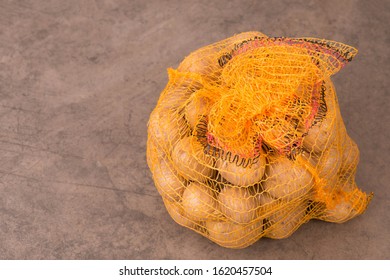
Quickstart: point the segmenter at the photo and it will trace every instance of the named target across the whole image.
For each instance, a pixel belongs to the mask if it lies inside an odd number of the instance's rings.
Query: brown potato
[[[231,220],[236,223],[248,223],[252,221],[256,218],[257,211],[258,205],[259,207],[258,201],[255,196],[251,194],[247,187],[245,188],[233,186],[225,186],[221,191],[218,196],[219,208],[222,213]]]
[[[354,191],[357,187],[354,176],[350,176],[350,174],[348,173],[340,173],[336,185],[336,190],[340,190],[346,192],[350,192]]]
[[[189,133],[188,126],[184,118],[177,113],[173,111],[163,111],[155,109],[151,114],[148,124],[148,134],[151,140],[157,143],[161,148],[170,153],[173,147],[178,141]]]
[[[178,175],[176,171],[171,163],[165,160],[160,160],[158,165],[154,168],[153,173],[154,181],[159,192],[161,196],[162,196],[166,199],[173,201],[179,201],[184,190],[186,182],[184,178]]]
[[[300,164],[299,162],[290,160],[284,157],[277,157],[272,160],[265,170],[266,178],[262,185],[265,190],[275,198],[282,198],[286,200],[291,200],[303,196],[313,188],[314,184],[314,179],[312,175],[305,166]]]
[[[318,170],[318,175],[322,178],[326,178],[330,180],[331,180],[336,177],[341,165],[341,153],[340,149],[336,146],[333,146],[325,151],[321,156],[316,166],[317,172]]]
[[[196,182],[191,182],[187,187],[184,192],[182,198],[182,203],[186,216],[192,220],[201,221],[212,219],[214,215],[217,205],[215,194],[213,190],[207,185]]]
[[[159,145],[155,139],[150,136],[148,136],[147,145],[146,157],[148,166],[152,170],[154,170],[154,166],[158,164],[160,160],[165,159],[167,155],[163,148]]]
[[[352,203],[349,201],[342,201],[333,208],[331,209],[327,209],[325,212],[324,216],[326,220],[326,221],[338,223],[344,222],[351,216],[352,216],[356,215],[355,211],[354,211]]]
[[[214,161],[212,157],[204,153],[202,145],[199,143],[195,137],[190,136],[182,139],[177,143],[173,150],[172,155],[172,159],[175,167],[178,171],[184,178],[196,181],[204,182],[214,175],[213,165]]]
[[[181,204],[176,202],[172,202],[164,199],[164,203],[168,212],[174,221],[179,224],[183,226],[191,228],[195,228],[196,224],[196,223],[187,217],[186,216],[183,208]]]
[[[247,167],[239,166],[234,162],[225,161],[219,158],[216,163],[216,167],[222,177],[231,183],[235,185],[242,186],[246,186],[254,184],[260,181],[264,174],[266,163],[266,159],[263,153],[255,164],[249,165]]]
[[[349,181],[350,185],[347,189],[344,185],[345,188],[331,194],[331,200],[327,200],[326,208],[323,215],[320,219],[331,222],[340,223],[344,222],[358,215],[363,213],[367,207],[371,199],[373,194],[368,194],[360,190],[353,181]]]
[[[327,115],[323,120],[315,125],[309,129],[308,133],[303,139],[303,145],[306,150],[315,152],[316,153],[320,153],[332,144],[337,135],[337,133],[334,116],[332,115]]]
[[[292,234],[299,228],[299,226],[305,222],[306,211],[307,205],[306,201],[298,203],[298,205],[294,204],[289,205],[272,214],[269,218],[270,225],[265,231],[265,237],[276,239],[281,239],[289,237]]]
[[[339,112],[339,108],[337,102],[336,97],[333,90],[333,85],[331,81],[327,80],[326,84],[331,87],[325,93],[325,102],[327,106],[327,111],[325,117],[321,121],[317,123],[308,130],[308,134],[303,138],[303,145],[306,150],[310,152],[314,152],[319,154],[333,144],[336,139],[337,139],[338,133],[339,124],[341,116]]]
[[[359,161],[360,157],[360,153],[358,147],[354,141],[353,141],[347,134],[344,142],[342,146],[342,161],[340,171],[346,173],[350,173],[351,175],[355,175],[356,171]]]
[[[226,221],[206,221],[206,227],[209,234],[209,239],[223,247],[232,248],[238,249],[247,247],[259,240],[262,235],[263,224],[261,220],[245,225],[241,225]]]
[[[181,73],[175,70],[171,69],[168,70],[169,76],[169,82],[167,86],[161,94],[157,106],[161,110],[175,110],[183,106],[191,96],[195,92],[202,88],[203,86],[201,83],[200,78],[197,78],[196,75],[191,75],[187,73]]]
[[[259,206],[257,210],[258,213],[257,216],[260,217],[264,218],[269,216],[269,213],[273,211],[277,208],[279,207],[278,202],[275,198],[274,198],[268,193],[264,191],[262,191],[256,195],[256,198],[258,201]]]
[[[322,187],[329,190],[333,189],[336,187],[338,179],[338,173],[340,169],[341,165],[341,152],[337,145],[333,145],[333,146],[325,150],[321,155],[317,155],[313,153],[309,154],[305,152],[301,155],[311,164],[318,178],[322,180]]]
[[[203,116],[207,116],[208,114],[210,104],[210,100],[205,97],[199,96],[201,97],[196,98],[192,98],[187,105],[186,105],[184,110],[186,119],[189,124],[191,129],[194,129],[197,124],[202,117]]]

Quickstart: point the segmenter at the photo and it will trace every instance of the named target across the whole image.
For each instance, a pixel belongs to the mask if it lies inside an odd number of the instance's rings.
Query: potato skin
[[[333,143],[337,135],[336,125],[335,123],[335,119],[330,116],[326,116],[322,121],[318,123],[313,126],[308,130],[308,134],[303,138],[303,144],[304,148],[308,151],[313,151],[316,153],[320,153]]]
[[[329,190],[334,189],[337,184],[338,178],[338,174],[340,170],[341,164],[341,154],[342,152],[337,145],[333,145],[333,146],[327,149],[320,155],[314,154],[315,153],[309,154],[305,152],[301,154],[302,158],[308,162],[313,168],[313,172],[315,172],[318,178],[322,180],[324,188]]]
[[[256,194],[256,198],[258,201],[259,206],[257,209],[257,216],[263,218],[265,218],[269,216],[269,212],[270,212],[279,207],[278,202],[279,201],[274,198],[268,193],[264,191],[260,191],[262,192]]]
[[[233,186],[225,186],[225,188],[220,192],[218,197],[219,207],[220,211],[227,217],[236,223],[248,223],[254,220],[257,216],[257,209],[259,205],[259,202],[254,195],[249,192],[248,188],[245,188]]]
[[[342,151],[342,155],[341,172],[349,173],[354,176],[360,159],[360,152],[358,147],[356,143],[347,135],[346,135],[342,146],[343,150]]]
[[[221,246],[228,248],[241,249],[249,246],[254,243],[261,238],[263,229],[263,224],[261,220],[248,224],[244,225],[237,224],[227,221],[206,221],[206,227],[208,234],[209,239]]]
[[[182,199],[182,203],[186,216],[192,220],[203,221],[208,219],[212,219],[213,213],[217,207],[217,205],[214,191],[207,185],[196,182],[191,182],[184,191]]]
[[[215,172],[213,168],[214,162],[213,158],[207,155],[203,152],[203,148],[201,144],[197,142],[196,138],[189,136],[190,137],[185,137],[179,141],[177,143],[172,152],[172,159],[175,167],[180,175],[189,180],[192,180],[200,182],[204,182],[214,175]]]
[[[171,163],[164,160],[160,160],[158,165],[155,167],[153,175],[155,183],[160,195],[166,199],[173,201],[179,201],[184,190],[186,183],[184,178],[178,174]]]
[[[196,126],[199,121],[203,116],[207,116],[209,110],[210,104],[211,101],[205,97],[202,96],[198,97],[191,98],[187,105],[184,107],[185,117],[189,125],[192,130],[195,129]]]
[[[325,220],[329,222],[340,223],[344,222],[351,217],[357,215],[356,211],[353,208],[353,206],[351,201],[342,201],[330,209],[326,209],[323,214],[324,220]]]
[[[254,184],[260,182],[264,174],[265,170],[266,163],[266,159],[264,155],[261,155],[256,163],[248,166],[247,167],[239,166],[234,162],[225,161],[219,158],[216,163],[216,167],[222,177],[234,185],[242,186],[246,186]]]
[[[148,125],[148,134],[150,139],[163,149],[170,153],[174,145],[182,138],[189,134],[189,129],[187,124],[184,118],[174,111],[156,110],[156,109],[151,113]]]
[[[170,215],[175,222],[181,225],[186,227],[193,228],[196,226],[196,223],[187,217],[181,204],[177,202],[167,201],[169,200],[164,200],[164,203],[167,210]]]
[[[273,159],[267,167],[266,172],[266,178],[262,184],[264,190],[268,192],[272,197],[277,198],[281,198],[287,200],[291,200],[303,196],[307,193],[313,188],[314,184],[314,179],[311,173],[304,166],[297,162],[295,162],[284,157],[278,157]]]
[[[293,204],[285,207],[275,212],[268,218],[269,222],[269,227],[265,231],[265,237],[276,239],[282,239],[286,238],[290,236],[298,229],[301,224],[305,222],[307,203],[304,201],[297,205]]]

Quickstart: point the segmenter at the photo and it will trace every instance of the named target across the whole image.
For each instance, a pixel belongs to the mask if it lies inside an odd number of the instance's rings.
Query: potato
[[[178,141],[178,140],[187,135],[188,135],[189,131],[188,126],[184,118],[177,113],[173,111],[163,111],[155,109],[151,114],[148,124],[148,134],[151,139],[157,143],[163,149],[170,152],[172,148]]]
[[[215,194],[213,190],[207,185],[196,182],[191,182],[187,187],[184,192],[182,198],[182,203],[186,216],[193,220],[202,221],[213,218],[217,205]]]
[[[310,152],[314,152],[319,154],[328,147],[333,144],[338,134],[338,125],[340,116],[338,105],[336,102],[336,97],[332,89],[330,89],[325,92],[325,102],[327,106],[327,111],[325,117],[314,125],[308,130],[308,134],[303,138],[303,145],[306,150]],[[328,86],[332,83],[329,79],[327,82]]]
[[[349,201],[341,201],[341,202],[331,209],[328,209],[324,211],[324,220],[331,222],[340,223],[344,222],[351,217],[357,215],[356,211],[354,211],[352,203]]]
[[[256,195],[256,200],[257,198],[259,206],[257,209],[257,216],[260,217],[264,218],[268,216],[268,213],[274,211],[275,208],[279,207],[278,202],[277,200],[273,198],[270,194],[264,191],[262,191]]]
[[[359,161],[360,157],[360,153],[358,147],[354,141],[347,135],[346,136],[346,137],[342,147],[342,161],[340,171],[346,173],[350,173],[351,175],[355,175],[356,171]]]
[[[184,105],[193,93],[202,88],[203,86],[200,79],[195,76],[197,75],[190,75],[186,73],[181,73],[172,69],[168,70],[169,77],[169,81],[168,85],[164,90],[160,96],[158,104],[158,108],[162,110],[175,110]]]
[[[179,201],[184,190],[186,182],[185,182],[184,178],[178,175],[172,164],[166,160],[160,160],[154,169],[153,172],[154,181],[159,192],[164,198],[173,201]]]
[[[262,236],[262,232],[263,226],[262,220],[245,225],[235,224],[231,222],[227,221],[206,221],[206,228],[209,234],[209,239],[223,247],[241,249],[249,246],[257,241]]]
[[[286,200],[291,200],[303,196],[313,188],[314,184],[314,179],[311,173],[307,170],[305,166],[296,161],[293,161],[281,156],[273,159],[267,167],[265,172],[266,178],[262,185],[264,189],[275,198],[282,198]]]
[[[166,158],[167,155],[163,148],[159,145],[155,139],[149,136],[147,142],[147,148],[146,155],[147,163],[150,169],[153,170],[155,165],[159,164],[159,161]]]
[[[330,145],[331,145],[336,137],[337,133],[334,116],[332,115],[327,115],[322,121],[316,124],[310,128],[307,135],[303,139],[303,145],[306,150],[315,152],[316,153],[320,153],[324,150]]]
[[[269,238],[276,239],[281,239],[289,237],[292,234],[298,229],[298,227],[306,221],[305,217],[306,215],[307,203],[305,201],[298,204],[299,205],[293,204],[287,205],[278,211],[270,215],[269,220],[270,226],[265,230],[265,234],[264,236]]]
[[[215,171],[212,169],[214,162],[213,158],[203,152],[203,146],[199,143],[195,137],[190,136],[182,139],[177,143],[173,150],[172,155],[172,159],[176,168],[180,174],[187,179],[204,182],[208,179],[214,175]]]
[[[357,188],[354,176],[348,176],[351,174],[347,173],[341,173],[338,175],[338,179],[336,185],[336,191],[352,192],[353,191]]]
[[[325,205],[325,209],[319,219],[326,221],[340,223],[344,222],[354,217],[363,213],[367,207],[372,198],[373,193],[368,194],[362,191],[357,187],[355,183],[354,178],[350,178],[346,181],[342,180],[339,182],[340,186],[335,191],[328,193],[324,193],[325,195],[323,200]]]
[[[358,215],[358,213],[354,207],[354,203],[355,203],[364,196],[355,196],[347,197],[346,195],[348,192],[342,190],[336,191],[332,194],[333,196],[333,202],[328,202],[327,207],[324,211],[321,219],[330,222],[341,223],[346,221]],[[356,184],[354,190],[350,194],[357,190]],[[362,192],[356,191],[357,195]]]
[[[357,165],[358,167],[360,153],[358,148],[355,142],[345,133],[343,141],[341,143],[341,163],[340,168],[337,175],[337,189],[342,190],[348,192],[353,190],[356,188],[355,181],[355,176],[357,169]]]
[[[194,129],[201,118],[208,115],[210,104],[211,101],[205,97],[199,96],[201,97],[192,98],[187,105],[186,105],[184,110],[186,119],[189,124],[191,129]]]
[[[225,186],[221,191],[218,196],[219,208],[222,213],[228,218],[237,223],[248,223],[252,221],[256,218],[257,210],[259,203],[255,196],[251,194],[248,188],[239,187],[233,186]]]
[[[315,189],[320,190],[318,189],[330,191],[336,188],[338,183],[339,178],[338,173],[340,169],[341,163],[341,157],[339,149],[337,145],[333,145],[333,146],[324,151],[320,156],[314,153],[309,153],[306,151],[304,151],[295,158],[302,163],[307,162],[311,165],[310,171],[316,178],[316,184]]]
[[[259,160],[255,163],[246,167],[238,166],[234,161],[233,163],[220,159],[216,160],[216,167],[222,177],[234,185],[243,186],[251,185],[256,183],[260,181],[264,174],[266,163],[266,159],[263,153],[258,159]]]
[[[302,157],[306,159],[313,167],[315,169],[314,171],[318,177],[318,178],[322,180],[322,187],[329,190],[334,189],[336,185],[338,178],[338,173],[340,169],[341,163],[341,152],[337,145],[333,145],[333,146],[327,149],[320,155],[306,153],[306,152],[302,153]]]
[[[326,178],[330,180],[331,180],[336,177],[341,165],[341,153],[340,149],[336,146],[333,146],[325,151],[320,158],[318,163],[317,164],[316,168],[318,172],[318,175],[322,178]]]
[[[168,212],[174,221],[179,224],[183,226],[191,228],[195,228],[196,224],[196,223],[187,217],[186,216],[183,208],[181,204],[176,202],[172,202],[164,199],[164,203]]]

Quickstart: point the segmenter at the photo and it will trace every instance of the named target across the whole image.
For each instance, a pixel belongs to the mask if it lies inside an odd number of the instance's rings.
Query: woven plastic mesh
[[[304,223],[313,218],[331,222],[344,222],[364,212],[373,195],[362,192],[355,184],[355,175],[359,159],[359,148],[348,135],[340,113],[336,94],[330,78],[357,54],[357,49],[340,43],[312,38],[269,38],[258,32],[245,32],[197,50],[185,58],[176,70],[168,69],[169,81],[150,117],[148,125],[147,159],[156,186],[171,217],[178,223],[203,235],[221,246],[232,248],[245,248],[263,237],[278,239],[288,237]]]

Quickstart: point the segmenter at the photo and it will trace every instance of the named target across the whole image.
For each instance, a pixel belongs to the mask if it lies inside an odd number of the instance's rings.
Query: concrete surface
[[[111,1],[14,1],[0,0],[0,259],[390,259],[389,183],[389,104],[389,40],[390,1]],[[168,215],[154,186],[145,160],[146,124],[150,113],[167,81],[166,67],[177,67],[184,56],[197,48],[240,32],[256,29],[270,36],[308,36],[331,39],[358,47],[359,53],[356,59],[334,77],[342,113],[350,134],[360,147],[362,153],[356,181],[363,190],[375,192],[375,197],[365,214],[344,224],[334,224],[313,220],[304,225],[291,237],[285,240],[263,239],[245,250],[232,250],[221,248],[203,237],[174,223]]]

